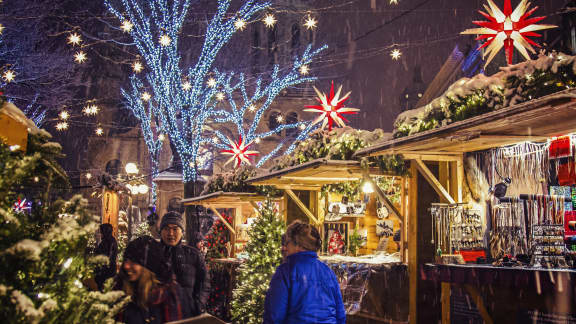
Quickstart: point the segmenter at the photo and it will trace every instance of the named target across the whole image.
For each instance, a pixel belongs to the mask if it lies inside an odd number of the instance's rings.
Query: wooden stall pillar
[[[408,180],[408,209],[409,213],[407,218],[407,229],[408,233],[407,237],[408,245],[408,250],[407,257],[408,261],[409,283],[409,323],[417,323],[418,285],[418,231],[418,207],[417,203],[418,195],[418,169],[416,160],[412,160],[410,166],[410,177]]]

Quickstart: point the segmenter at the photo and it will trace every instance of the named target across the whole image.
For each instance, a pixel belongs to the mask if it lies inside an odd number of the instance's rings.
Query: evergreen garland
[[[356,160],[353,156],[356,151],[387,139],[390,135],[385,133],[379,128],[373,131],[357,130],[350,127],[336,128],[330,131],[326,130],[319,130],[311,134],[307,140],[301,141],[292,154],[281,157],[276,160],[271,170],[278,170],[302,164],[314,160],[322,158],[329,160]],[[390,172],[400,176],[408,174],[408,170],[403,159],[400,155],[390,155],[384,156],[370,157],[366,159],[366,167],[377,167],[386,172]]]
[[[255,193],[264,196],[276,197],[281,195],[282,191],[270,186],[253,186],[246,183],[246,180],[257,175],[256,169],[252,166],[246,166],[244,165],[230,172],[214,175],[206,185],[202,193],[204,195],[220,191],[225,192],[232,192]]]
[[[68,183],[65,173],[55,160],[60,156],[60,145],[49,142],[50,136],[47,132],[34,130],[29,136],[27,152],[11,151],[8,146],[0,142],[0,265],[0,318],[7,323],[112,323],[115,315],[127,302],[122,291],[89,292],[85,286],[95,267],[109,261],[104,257],[86,257],[86,251],[90,237],[97,229],[95,218],[87,212],[87,201],[78,196],[73,197],[70,201],[56,200],[51,196]],[[15,211],[12,204],[19,198],[34,202],[27,211]]]
[[[564,90],[574,88],[576,84],[576,57],[557,53],[546,55],[541,54],[537,60],[527,61],[514,65],[501,68],[501,72],[489,77],[480,74],[470,79],[464,78],[454,83],[443,95],[424,107],[406,112],[400,115],[395,122],[394,137],[397,138],[411,135],[450,124],[489,112],[525,102]]]
[[[249,234],[249,241],[246,246],[246,250],[248,257],[246,261],[239,267],[237,284],[233,294],[233,298],[231,308],[232,316],[235,323],[251,324],[262,323],[263,317],[265,295],[269,287],[269,282],[275,271],[276,267],[280,265],[282,259],[281,252],[281,236],[285,230],[285,225],[278,214],[274,203],[270,201],[266,201],[260,209],[260,213],[256,220],[251,226]]]

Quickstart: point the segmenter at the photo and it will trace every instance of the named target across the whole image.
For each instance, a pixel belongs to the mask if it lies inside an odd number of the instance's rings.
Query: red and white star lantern
[[[489,21],[474,21],[473,23],[481,27],[466,30],[460,34],[474,34],[479,35],[475,40],[487,40],[480,48],[486,48],[484,55],[489,55],[485,66],[489,64],[497,53],[504,47],[508,64],[512,64],[513,53],[515,47],[527,60],[531,59],[526,49],[535,54],[536,52],[532,46],[540,47],[541,46],[528,37],[539,37],[542,35],[534,32],[536,31],[558,27],[553,25],[540,25],[536,23],[546,18],[545,16],[539,17],[528,18],[539,7],[535,7],[529,10],[530,3],[526,0],[521,0],[517,7],[513,11],[510,0],[504,0],[504,7],[502,11],[492,0],[487,0],[488,6],[484,5],[486,12],[480,10],[479,13],[485,17]]]
[[[239,167],[243,162],[251,166],[251,163],[249,157],[258,155],[258,151],[248,150],[249,146],[254,142],[245,143],[242,137],[240,135],[238,142],[228,139],[230,149],[222,150],[221,153],[228,155],[233,155],[225,164],[226,165],[236,159],[236,163],[235,167]]]
[[[314,87],[314,89],[319,97],[317,99],[321,105],[317,105],[305,106],[310,109],[304,109],[304,111],[308,111],[320,113],[320,114],[312,123],[312,125],[322,122],[322,130],[327,124],[330,131],[335,121],[339,126],[343,127],[348,120],[342,116],[348,114],[356,114],[360,110],[356,108],[344,107],[344,102],[348,99],[351,92],[349,92],[341,98],[340,97],[342,86],[339,87],[336,93],[334,93],[334,83],[332,82],[329,95],[322,93]]]

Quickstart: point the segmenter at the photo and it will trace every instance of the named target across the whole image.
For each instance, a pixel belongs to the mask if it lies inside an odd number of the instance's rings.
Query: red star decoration
[[[349,92],[340,99],[340,95],[342,86],[339,87],[336,93],[334,93],[334,84],[332,81],[329,97],[314,87],[314,89],[319,97],[317,99],[321,105],[317,105],[305,106],[310,109],[303,109],[307,111],[317,112],[321,114],[313,121],[312,126],[322,121],[322,130],[327,124],[330,131],[335,121],[339,126],[343,127],[348,120],[342,116],[345,114],[356,114],[360,109],[354,108],[344,107],[344,102],[348,99],[351,92]]]
[[[228,139],[230,149],[222,150],[221,153],[228,155],[233,155],[225,164],[226,165],[236,159],[236,166],[234,167],[239,167],[243,162],[249,165],[251,164],[249,157],[258,155],[258,151],[252,151],[248,150],[249,146],[252,145],[252,142],[245,144],[241,135],[237,143],[230,139]]]
[[[489,21],[474,21],[473,23],[482,27],[466,30],[461,34],[475,34],[480,35],[475,39],[487,41],[479,48],[486,48],[485,54],[490,55],[485,65],[488,65],[500,49],[504,47],[508,64],[512,64],[513,53],[515,47],[528,61],[530,58],[526,48],[535,54],[536,52],[532,46],[540,47],[541,46],[528,37],[539,37],[542,35],[534,32],[535,31],[557,27],[553,25],[538,25],[536,23],[546,18],[545,16],[529,18],[538,7],[535,7],[529,10],[530,3],[526,0],[521,0],[517,7],[513,11],[510,0],[505,0],[503,11],[495,5],[492,0],[487,0],[488,6],[484,5],[486,12],[478,11]]]

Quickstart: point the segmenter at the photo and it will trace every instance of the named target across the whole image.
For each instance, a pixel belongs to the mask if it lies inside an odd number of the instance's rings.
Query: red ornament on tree
[[[305,106],[310,109],[304,109],[304,111],[308,111],[320,113],[320,114],[312,123],[312,125],[322,122],[322,130],[327,124],[330,131],[335,121],[341,127],[345,127],[345,122],[349,121],[342,116],[345,114],[356,114],[360,110],[356,108],[344,107],[344,102],[348,99],[351,92],[349,92],[340,99],[340,95],[342,87],[340,85],[336,93],[334,93],[334,83],[332,82],[329,96],[320,92],[317,88],[313,87],[318,96],[317,100],[321,103],[318,105]]]
[[[536,23],[546,18],[545,16],[529,18],[538,7],[535,7],[529,10],[530,3],[526,0],[521,0],[517,7],[513,11],[510,0],[504,0],[504,7],[503,11],[491,0],[487,0],[488,6],[484,5],[486,12],[480,10],[479,13],[483,15],[489,21],[474,21],[473,23],[482,27],[465,30],[462,34],[475,34],[480,35],[475,39],[487,41],[479,48],[486,48],[484,55],[489,55],[485,65],[486,67],[503,46],[504,47],[508,65],[512,63],[514,47],[528,60],[530,59],[527,49],[534,53],[536,53],[532,46],[540,47],[541,46],[528,37],[539,37],[542,35],[534,32],[535,31],[558,27],[553,25],[538,25]]]

